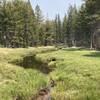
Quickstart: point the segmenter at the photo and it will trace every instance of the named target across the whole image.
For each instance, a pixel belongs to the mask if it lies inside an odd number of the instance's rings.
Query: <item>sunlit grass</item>
[[[46,86],[50,77],[51,77],[57,82],[57,86],[53,89],[52,94],[52,100],[99,100],[100,96],[100,52],[74,48],[66,48],[58,50],[54,47],[38,47],[36,48],[32,48],[22,49],[24,48],[14,49],[0,48],[0,88],[0,100],[14,100],[15,97],[19,96],[21,100],[30,100],[31,97],[36,94],[39,89]],[[28,68],[26,69],[21,66],[16,65],[10,62],[20,60],[18,61],[22,61],[24,57],[29,55],[35,55],[35,59],[44,63],[44,64],[47,63],[49,67],[53,68],[53,71],[48,74],[49,75],[43,73],[37,69],[32,68]],[[54,61],[51,60],[54,59]]]
[[[37,48],[39,49],[34,48],[24,49],[22,48],[18,49],[14,49],[0,48],[0,88],[1,86],[0,91],[0,100],[13,100],[17,97],[18,97],[22,100],[29,100],[32,96],[36,94],[36,93],[40,88],[41,87],[46,86],[47,78],[43,73],[40,73],[40,71],[33,69],[25,69],[22,67],[9,63],[10,62],[12,62],[14,60],[22,60],[24,56],[26,56],[30,54],[34,54],[38,53],[43,52],[46,50],[48,51],[49,49],[49,51],[53,49],[52,47],[47,47],[49,48],[48,50],[45,46],[45,48],[41,47],[43,48]]]
[[[58,80],[57,82],[57,86],[55,87],[53,95],[54,95],[55,100],[89,100],[99,100],[100,96],[100,85],[99,87],[100,81],[100,57],[100,52],[98,52],[98,55],[97,54],[97,51],[83,50],[65,49],[67,50],[61,50],[50,53],[38,54],[37,56],[43,59],[44,60],[49,59],[49,57],[55,57],[57,59],[56,64],[57,67],[56,67],[55,71],[51,72],[50,75],[51,76],[56,80]]]

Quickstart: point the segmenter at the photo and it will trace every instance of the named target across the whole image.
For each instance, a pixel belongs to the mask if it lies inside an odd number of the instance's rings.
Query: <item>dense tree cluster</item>
[[[62,37],[63,42],[61,43],[63,43],[67,46],[78,46],[87,47],[91,48],[100,49],[100,41],[100,37],[96,38],[98,36],[100,36],[100,35],[97,34],[100,34],[100,1],[98,0],[84,0],[84,2],[80,9],[78,9],[77,11],[76,6],[71,6],[70,5],[69,10],[65,16],[62,23],[59,23],[57,24],[62,26],[60,28],[58,27],[59,32],[56,32],[61,39]],[[98,43],[96,41],[98,40]],[[97,45],[98,44],[99,44],[99,46]],[[56,18],[57,20],[57,17]]]
[[[22,0],[1,0],[0,5],[0,45],[1,45],[5,47],[26,47],[30,46],[53,45],[60,45],[58,44],[64,45],[69,47],[72,46],[76,46],[91,47],[91,48],[95,47],[94,37],[94,33],[100,28],[100,4],[99,0],[84,0],[84,4],[82,5],[80,9],[78,9],[77,11],[76,6],[70,6],[68,12],[67,12],[62,21],[59,14],[56,15],[55,20],[43,19],[42,11],[41,10],[38,4],[34,10],[32,8],[29,0],[24,1]]]
[[[26,47],[28,44],[30,47],[32,43],[33,45],[34,32],[33,34],[35,25],[34,21],[34,17],[35,19],[34,13],[30,5],[30,2],[24,2],[20,0],[12,0],[6,1],[8,0],[2,0],[1,4],[0,5],[0,41],[1,45],[5,46],[6,47]]]

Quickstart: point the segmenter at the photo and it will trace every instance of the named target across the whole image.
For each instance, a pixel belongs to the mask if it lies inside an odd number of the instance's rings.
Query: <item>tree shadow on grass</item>
[[[87,49],[85,48],[79,47],[81,48],[63,48],[64,51],[82,51]]]
[[[100,57],[100,52],[99,51],[97,52],[93,52],[89,54],[83,56],[90,57]]]

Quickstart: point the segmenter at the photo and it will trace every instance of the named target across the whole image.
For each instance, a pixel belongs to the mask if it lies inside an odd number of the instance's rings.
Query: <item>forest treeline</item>
[[[91,48],[95,46],[93,42],[94,42],[93,37],[94,37],[94,33],[100,28],[100,1],[98,0],[84,0],[84,2],[80,8],[78,9],[77,10],[76,6],[70,6],[68,12],[66,10],[66,13],[62,21],[59,14],[57,14],[53,20],[48,19],[44,19],[41,10],[38,4],[35,8],[36,9],[33,9],[29,0],[28,1],[18,0],[0,0],[0,45],[4,47],[23,47],[34,46],[38,46],[45,45],[43,46],[50,45],[64,45],[69,47],[74,46],[91,47]]]

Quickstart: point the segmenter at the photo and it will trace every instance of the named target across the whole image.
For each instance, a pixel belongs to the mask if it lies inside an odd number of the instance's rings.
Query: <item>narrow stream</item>
[[[17,65],[26,69],[30,68],[35,69],[45,74],[48,74],[54,70],[53,68],[52,70],[52,68],[48,66],[48,62],[44,62],[37,60],[35,55],[28,55],[22,58],[24,59],[21,60],[17,60],[10,63],[12,63]]]

